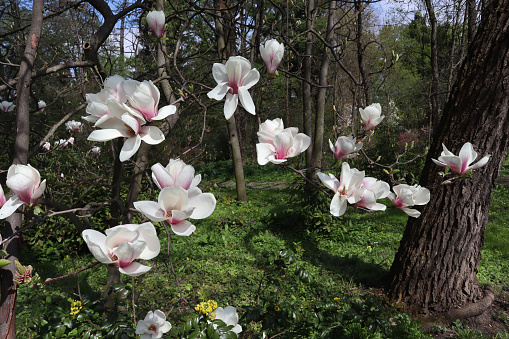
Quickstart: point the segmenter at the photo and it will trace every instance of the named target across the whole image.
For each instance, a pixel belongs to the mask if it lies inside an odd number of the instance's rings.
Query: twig
[[[179,291],[181,299],[187,303],[187,301],[183,295],[183,293],[180,285],[179,280],[174,268],[171,257],[170,250],[170,237],[171,235],[165,223],[163,221],[162,223],[163,227],[164,227],[167,234],[167,251],[169,262],[171,269],[176,281],[177,287]]]
[[[101,262],[97,261],[82,268],[74,272],[58,277],[46,280],[46,281],[41,284],[44,285],[45,285],[55,281],[69,277],[77,274],[85,270],[92,268]]]

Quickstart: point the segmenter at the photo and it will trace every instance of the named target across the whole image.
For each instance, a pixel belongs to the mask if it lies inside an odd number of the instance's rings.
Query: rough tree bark
[[[39,45],[39,40],[41,35],[43,14],[43,0],[34,0],[32,7],[32,20],[23,57],[21,63],[18,76],[16,108],[16,136],[14,150],[13,160],[12,164],[27,164],[29,151],[29,137],[30,133],[29,122],[29,109],[31,77],[34,63]],[[20,250],[19,245],[19,238],[18,235],[2,245],[9,255],[7,258],[11,263],[0,270],[1,280],[0,315],[0,334],[3,339],[12,339],[16,338],[15,328],[16,310],[15,304],[16,296],[16,286],[13,279],[16,268],[13,262],[18,259]],[[8,224],[3,227],[3,236],[6,238],[14,234],[21,225],[22,219],[22,213],[16,212],[7,219]]]
[[[431,200],[424,208],[419,219],[409,219],[400,247],[390,271],[388,291],[391,298],[404,300],[423,309],[443,312],[461,307],[469,309],[472,303],[490,296],[490,292],[484,292],[476,277],[481,257],[480,251],[483,243],[492,191],[509,146],[509,0],[494,0],[484,9],[480,26],[458,75],[458,79],[445,107],[437,135],[428,155],[420,183],[431,189]],[[480,156],[491,154],[491,158],[486,166],[474,172],[471,178],[463,178],[450,184],[440,184],[443,179],[437,174],[442,169],[432,163],[431,159],[440,156],[442,142],[456,155],[467,140],[471,142]],[[484,307],[477,307],[477,312],[468,312],[464,317],[474,316],[481,313],[489,303],[481,303]]]

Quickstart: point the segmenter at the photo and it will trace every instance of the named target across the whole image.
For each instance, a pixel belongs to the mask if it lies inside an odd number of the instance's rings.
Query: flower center
[[[127,133],[129,137],[135,137],[137,134],[130,126],[124,123],[124,125],[127,129]]]
[[[155,324],[151,324],[148,328],[149,331],[153,331],[154,333],[157,332],[157,326]]]

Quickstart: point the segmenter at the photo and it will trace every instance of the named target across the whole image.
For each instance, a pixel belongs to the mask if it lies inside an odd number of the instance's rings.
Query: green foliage
[[[107,338],[123,339],[132,338],[134,334],[132,309],[129,309],[130,304],[130,300],[126,298],[131,292],[129,285],[117,284],[112,287],[109,292],[115,296],[113,306],[107,307],[105,303],[98,294],[94,294],[83,297],[81,301],[70,299],[66,301],[55,299],[48,295],[45,299],[35,300],[32,305],[34,314],[41,315],[32,318],[32,323],[28,325],[36,336],[31,337],[44,339],[61,338]],[[112,312],[111,310],[120,307],[125,310],[121,312]]]

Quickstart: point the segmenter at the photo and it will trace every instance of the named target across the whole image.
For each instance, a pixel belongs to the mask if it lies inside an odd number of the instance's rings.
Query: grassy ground
[[[350,209],[344,217],[334,219],[327,213],[329,202],[328,198],[318,198],[322,205],[307,212],[312,218],[302,219],[302,209],[306,208],[296,195],[298,178],[295,174],[269,165],[261,169],[248,166],[246,170],[247,180],[255,182],[282,181],[289,183],[287,187],[248,190],[248,203],[236,202],[234,189],[223,188],[222,182],[232,180],[227,163],[197,169],[203,176],[201,189],[215,194],[217,201],[216,210],[208,219],[193,221],[198,230],[190,237],[170,236],[169,251],[185,301],[181,301],[179,289],[168,264],[167,239],[163,228],[158,227],[163,249],[158,258],[147,263],[153,267],[149,273],[143,276],[138,288],[141,292],[136,313],[144,316],[148,310],[160,309],[167,313],[170,323],[179,325],[184,318],[195,314],[194,305],[213,298],[219,306],[234,305],[240,313],[244,337],[261,337],[263,329],[269,329],[268,334],[273,336],[280,333],[279,338],[312,338],[328,333],[333,337],[358,338],[409,338],[430,337],[445,329],[435,329],[430,333],[422,333],[417,322],[374,297],[382,277],[391,265],[408,217],[400,211],[390,210],[386,212],[370,214]],[[78,292],[83,296],[103,291],[107,276],[106,267],[101,265],[73,277],[60,280],[40,290],[21,288],[18,295],[18,338],[34,337],[41,325],[34,318],[39,311],[47,319],[69,316],[70,299],[79,300]],[[499,185],[494,193],[478,277],[481,282],[492,284],[499,293],[506,289],[509,278],[509,253],[507,242],[509,236],[509,212],[505,205],[509,195],[509,187]],[[43,261],[37,251],[27,249],[22,256],[25,265],[32,264],[43,279],[69,273],[92,262],[93,258],[84,251],[79,253],[71,251],[59,261]],[[457,323],[451,328],[469,338],[483,337]],[[502,310],[499,315],[501,320],[509,319],[507,310]]]

